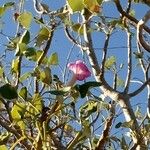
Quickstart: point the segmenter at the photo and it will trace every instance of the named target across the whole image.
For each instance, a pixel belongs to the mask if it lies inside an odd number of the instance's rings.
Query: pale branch
[[[143,38],[143,29],[144,23],[145,25],[150,18],[150,9],[145,15],[143,18],[143,19],[140,20],[137,25],[137,42],[141,44],[140,45],[147,51],[150,52],[150,46]]]
[[[124,17],[124,16],[129,19],[129,20],[135,24],[136,27],[139,21],[135,18],[130,15],[123,10],[119,0],[114,0],[114,1],[119,12],[121,13],[122,17]],[[149,34],[150,32],[150,28],[145,25],[143,25],[144,30],[148,32]]]
[[[88,32],[88,31],[90,27],[90,23],[86,21],[86,19],[83,14],[83,22],[87,22],[83,25],[84,39],[86,43],[87,48],[85,52],[86,52],[93,71],[94,76],[96,80],[97,81],[102,83],[102,86],[100,86],[100,89],[103,91],[104,95],[109,97],[113,100],[119,102],[119,103],[123,110],[124,116],[125,114],[126,121],[131,121],[132,119],[134,123],[134,127],[133,125],[132,130],[136,132],[137,133],[135,138],[134,139],[134,143],[137,143],[137,141],[141,140],[142,134],[137,121],[133,110],[129,100],[130,97],[126,94],[126,95],[123,94],[118,92],[108,85],[108,84],[105,80],[105,79],[100,76],[101,72],[96,55],[94,51],[93,46],[92,40],[91,33]],[[142,141],[143,143],[144,145],[144,141]]]
[[[92,34],[88,32],[88,30],[90,27],[90,22],[86,20],[85,16],[83,16],[83,22],[85,22],[83,25],[83,34],[86,45],[86,47],[85,52],[86,52],[89,59],[89,61],[90,63],[95,77],[97,78],[99,77],[101,72],[100,69],[98,61],[95,53],[93,47],[93,43],[91,35]]]
[[[139,62],[142,69],[145,74],[146,66],[143,59],[139,59]],[[142,53],[141,54],[144,52],[140,49],[142,48],[140,46],[138,42],[137,45],[138,53]]]
[[[127,28],[127,39],[128,37],[127,41],[128,53],[128,65],[127,76],[125,82],[125,84],[124,93],[128,93],[130,83],[132,72],[132,47],[131,49],[132,45],[131,43],[132,37],[132,36],[129,30]]]
[[[133,97],[137,95],[143,91],[148,84],[150,84],[150,78],[144,83],[143,83],[141,87],[140,87],[135,91],[131,93],[129,93],[129,97]]]

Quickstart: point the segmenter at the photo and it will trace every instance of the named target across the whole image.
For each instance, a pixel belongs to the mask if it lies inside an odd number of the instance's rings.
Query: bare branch
[[[110,34],[108,34],[107,33],[106,38],[103,50],[102,62],[101,67],[101,77],[104,78],[105,65],[107,54],[107,50],[110,37]]]
[[[130,81],[131,80],[132,68],[132,47],[131,49],[132,46],[131,41],[132,37],[130,31],[129,32],[127,28],[127,34],[128,40],[126,41],[128,41],[127,45],[128,49],[128,66],[127,77],[125,82],[125,86],[124,93],[128,93]]]
[[[149,84],[150,84],[150,78],[144,83],[143,84],[140,88],[133,92],[128,95],[131,97],[133,97],[137,95],[143,90],[144,90],[145,87]]]
[[[83,50],[87,49],[86,48],[83,44],[82,46],[78,41],[77,43],[77,39],[76,41],[69,32],[69,30],[67,26],[66,25],[64,29],[66,34],[66,35],[70,41]]]
[[[99,140],[95,149],[96,150],[104,150],[104,147],[108,140],[109,134],[112,124],[113,118],[114,118],[115,110],[114,105],[112,104],[110,109],[111,113],[109,117],[106,121],[106,123],[102,134]]]
[[[145,15],[143,18],[143,19],[140,20],[137,25],[137,42],[141,44],[140,45],[147,51],[150,52],[150,45],[148,45],[148,44],[143,38],[143,28],[145,23],[146,25],[146,23],[150,18],[150,9]]]
[[[129,20],[135,24],[135,27],[137,25],[139,21],[124,11],[122,8],[119,0],[116,0],[114,1],[119,12],[121,13],[122,17],[124,16],[128,18]],[[148,32],[149,34],[150,32],[150,28],[149,28],[145,25],[143,25],[144,30]]]

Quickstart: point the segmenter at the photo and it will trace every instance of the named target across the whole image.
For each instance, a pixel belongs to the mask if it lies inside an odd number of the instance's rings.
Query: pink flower
[[[84,80],[91,75],[91,73],[83,61],[79,60],[78,60],[74,63],[70,63],[66,66],[70,69],[69,70],[73,71],[74,74],[76,79],[77,80],[81,81]]]

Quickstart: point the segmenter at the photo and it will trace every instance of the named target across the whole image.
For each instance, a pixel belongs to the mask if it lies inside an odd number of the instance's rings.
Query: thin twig
[[[144,90],[147,85],[150,84],[150,77],[146,82],[142,84],[142,86],[135,91],[129,94],[130,97],[133,97],[137,95],[143,90]]]
[[[132,72],[132,47],[131,49],[132,45],[131,43],[132,37],[132,36],[129,30],[127,28],[127,35],[128,39],[127,42],[128,40],[127,46],[128,44],[127,48],[128,46],[128,66],[127,77],[125,82],[125,86],[124,93],[128,93],[130,83]]]

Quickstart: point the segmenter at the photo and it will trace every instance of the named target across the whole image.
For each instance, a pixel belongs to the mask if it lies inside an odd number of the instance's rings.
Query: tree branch
[[[143,90],[144,90],[145,87],[149,84],[150,84],[150,78],[144,83],[143,84],[143,85],[135,91],[129,94],[130,97],[133,97],[137,95]]]
[[[137,25],[137,42],[141,44],[140,45],[147,51],[150,52],[150,45],[148,45],[148,44],[143,38],[143,28],[145,23],[146,25],[146,23],[150,18],[150,9],[145,15],[143,18],[143,19],[140,20]]]
[[[70,41],[83,50],[87,49],[86,48],[85,46],[80,44],[80,43],[75,40],[69,32],[69,30],[67,26],[66,25],[64,29],[66,34],[66,35]]]
[[[130,32],[127,28],[127,34],[128,40],[126,41],[128,41],[127,45],[128,49],[128,68],[127,75],[125,83],[125,86],[124,93],[128,93],[130,83],[132,71],[132,47],[131,49],[132,46],[131,41],[132,37]]]
[[[111,113],[109,117],[106,121],[106,123],[102,134],[98,142],[97,141],[97,145],[95,149],[96,150],[104,150],[104,147],[108,140],[109,134],[112,124],[113,118],[114,118],[115,110],[114,105],[112,104],[110,109]]]
[[[128,18],[129,20],[135,24],[135,27],[137,25],[139,21],[127,13],[123,10],[119,1],[120,0],[114,0],[114,1],[119,12],[121,13],[122,17],[124,16]],[[149,34],[150,32],[150,28],[149,28],[145,25],[143,25],[144,30],[148,32]]]
[[[119,103],[123,110],[124,116],[125,114],[126,121],[130,121],[133,120],[134,124],[133,128],[132,126],[132,132],[133,130],[136,134],[137,133],[135,138],[134,139],[134,143],[137,143],[140,139],[141,141],[142,134],[137,121],[133,110],[129,100],[130,97],[128,95],[124,95],[124,94],[118,92],[108,85],[108,83],[104,80],[106,79],[102,79],[100,75],[101,73],[101,71],[98,63],[97,58],[94,51],[93,46],[91,35],[88,31],[90,27],[90,24],[83,15],[83,22],[87,22],[83,25],[84,37],[84,39],[86,43],[87,48],[85,52],[87,53],[89,60],[90,63],[93,71],[94,76],[96,80],[97,81],[102,83],[102,87],[101,85],[100,88],[103,92],[106,97],[108,96],[109,97],[113,100],[119,102]],[[143,143],[144,145],[144,141],[142,141]]]
[[[102,62],[101,67],[101,77],[104,78],[105,66],[106,59],[107,55],[107,50],[110,37],[110,34],[108,34],[107,33],[106,38],[103,50]]]

